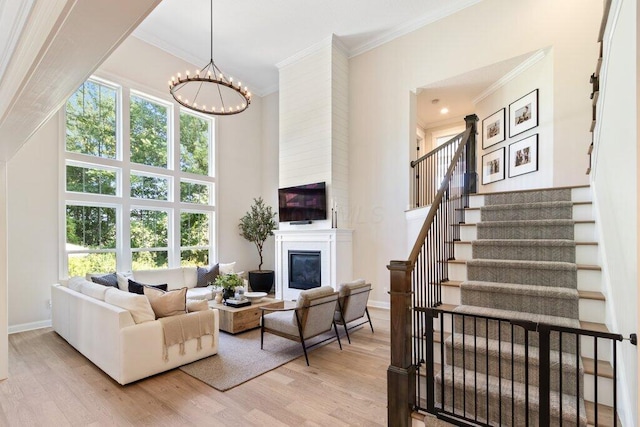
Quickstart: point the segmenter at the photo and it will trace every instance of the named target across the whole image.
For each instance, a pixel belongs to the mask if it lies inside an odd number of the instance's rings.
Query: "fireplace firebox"
[[[321,251],[310,251],[288,250],[289,266],[289,288],[294,289],[305,290],[315,288],[321,286]]]

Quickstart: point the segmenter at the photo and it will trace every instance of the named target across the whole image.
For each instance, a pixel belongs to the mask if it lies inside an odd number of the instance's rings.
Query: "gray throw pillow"
[[[210,281],[212,284],[219,275],[219,264],[216,264],[212,266],[202,267],[197,267],[197,283],[196,287],[206,287]]]
[[[106,286],[118,288],[118,285],[116,273],[110,273],[112,274],[108,274],[100,276],[92,276],[91,279],[93,282],[101,285]]]

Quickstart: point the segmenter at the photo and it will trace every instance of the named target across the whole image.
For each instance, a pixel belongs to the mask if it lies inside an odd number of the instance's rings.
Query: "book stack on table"
[[[251,305],[251,301],[250,301],[246,298],[241,299],[229,298],[224,302],[224,305],[231,307],[237,308],[249,306]]]

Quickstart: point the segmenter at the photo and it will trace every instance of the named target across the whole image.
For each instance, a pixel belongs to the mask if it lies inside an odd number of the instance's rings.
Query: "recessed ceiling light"
[[[449,112],[448,108],[445,107],[441,109],[440,112],[442,114],[447,114]]]

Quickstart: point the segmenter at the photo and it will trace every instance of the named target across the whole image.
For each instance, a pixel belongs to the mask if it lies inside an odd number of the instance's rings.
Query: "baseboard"
[[[384,301],[377,301],[369,300],[367,304],[369,307],[385,309],[389,310],[390,308],[390,302]]]
[[[49,318],[49,320],[27,323],[9,326],[8,333],[11,334],[28,331],[38,329],[50,327],[52,326],[52,322]]]

